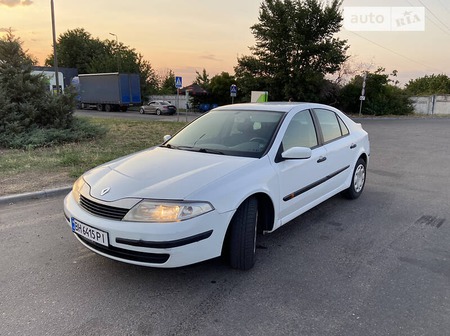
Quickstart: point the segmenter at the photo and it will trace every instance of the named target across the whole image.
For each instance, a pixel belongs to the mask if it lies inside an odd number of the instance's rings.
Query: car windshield
[[[283,116],[283,112],[265,111],[229,110],[214,110],[199,118],[183,129],[167,142],[163,146],[170,148],[184,150],[190,150],[209,153],[260,158],[265,153]]]

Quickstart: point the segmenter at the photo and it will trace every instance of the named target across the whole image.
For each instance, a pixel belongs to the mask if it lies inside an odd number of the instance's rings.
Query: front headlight
[[[80,193],[82,188],[85,183],[83,177],[79,177],[75,182],[72,189],[72,194],[77,203],[79,203],[80,199]]]
[[[181,202],[177,203],[152,201],[148,200],[143,200],[132,208],[122,220],[128,221],[149,222],[177,222],[193,218],[211,211],[214,209],[212,205],[206,202]]]

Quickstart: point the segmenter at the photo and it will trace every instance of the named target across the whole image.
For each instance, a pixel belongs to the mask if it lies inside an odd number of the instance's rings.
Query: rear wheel
[[[354,199],[358,198],[361,194],[364,188],[366,179],[366,163],[361,157],[357,162],[354,169],[351,183],[350,187],[342,192],[343,196],[349,199]]]
[[[103,111],[104,109],[103,105],[101,104],[97,104],[97,110],[99,111]]]
[[[111,110],[111,105],[110,104],[106,104],[105,106],[105,110],[106,112],[110,112],[112,109]]]
[[[229,252],[230,264],[232,268],[243,270],[251,269],[255,265],[256,243],[258,215],[258,202],[255,197],[251,197],[241,204],[234,215],[230,224],[230,239]]]

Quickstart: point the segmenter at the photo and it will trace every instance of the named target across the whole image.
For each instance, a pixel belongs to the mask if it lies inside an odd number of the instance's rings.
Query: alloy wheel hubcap
[[[365,169],[363,165],[362,164],[358,166],[355,172],[354,179],[354,186],[355,192],[360,193],[364,185],[365,179]]]

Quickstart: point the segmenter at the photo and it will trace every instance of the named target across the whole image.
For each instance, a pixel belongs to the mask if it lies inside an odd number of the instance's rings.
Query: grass
[[[186,124],[183,122],[141,121],[107,118],[100,118],[90,117],[85,119],[92,123],[104,125],[109,131],[102,137],[95,140],[72,143],[54,147],[23,150],[0,149],[0,196],[46,189],[69,185],[84,172],[98,165],[133,152],[153,146],[161,143],[164,135],[174,133]],[[421,116],[413,115],[412,117],[424,118],[428,116]],[[431,116],[435,117],[445,117],[443,116]]]
[[[163,141],[163,136],[167,134],[173,134],[186,124],[182,122],[140,121],[133,121],[121,119],[101,118],[87,118],[90,122],[100,124],[108,129],[106,135],[96,140],[66,144],[49,148],[42,148],[27,150],[18,150],[0,149],[0,182],[2,186],[0,190],[0,196],[4,195],[38,190],[55,187],[55,185],[68,185],[84,172],[98,165],[124,155],[159,144]]]

